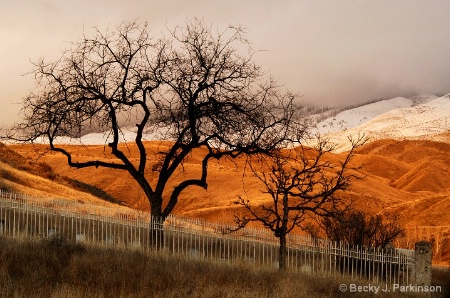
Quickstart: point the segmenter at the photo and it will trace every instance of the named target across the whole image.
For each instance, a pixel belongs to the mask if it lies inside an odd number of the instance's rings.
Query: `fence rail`
[[[9,237],[24,239],[34,238],[39,239],[56,235],[78,242],[105,247],[120,247],[145,251],[161,250],[190,258],[200,258],[233,263],[247,263],[263,267],[278,267],[278,239],[271,233],[264,229],[246,228],[230,233],[231,226],[208,222],[200,219],[182,218],[171,215],[162,223],[159,219],[151,218],[148,213],[133,211],[126,213],[104,208],[104,211],[94,207],[92,213],[86,204],[41,202],[22,195],[0,191],[0,234]],[[295,271],[345,273],[355,277],[400,284],[409,284],[414,280],[415,261],[414,250],[386,249],[376,249],[368,247],[350,247],[326,240],[290,234],[288,235],[287,266],[288,270]]]

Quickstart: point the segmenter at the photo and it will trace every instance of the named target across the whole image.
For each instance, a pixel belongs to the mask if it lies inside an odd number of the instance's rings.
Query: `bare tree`
[[[260,67],[251,61],[254,53],[245,37],[245,29],[231,26],[222,31],[214,30],[197,19],[184,26],[169,30],[169,34],[156,39],[150,37],[147,25],[134,22],[125,22],[113,30],[101,32],[98,28],[92,37],[85,36],[65,51],[57,61],[47,62],[43,59],[34,64],[33,72],[37,86],[23,101],[23,121],[12,128],[5,137],[16,141],[34,142],[42,138],[48,141],[50,149],[65,155],[69,166],[77,168],[94,168],[102,167],[126,171],[135,179],[149,200],[152,215],[163,222],[176,205],[180,194],[188,187],[195,186],[207,189],[208,162],[212,159],[235,158],[242,154],[253,154],[267,152],[283,144],[291,130],[295,109],[293,104],[294,94],[284,91],[262,72]],[[69,148],[57,144],[59,136],[78,137],[88,130],[105,131],[105,143],[117,160],[113,161],[97,158],[86,161],[74,160]],[[167,182],[183,165],[189,158],[193,150],[201,147],[207,149],[201,161],[201,176],[182,181],[171,190],[167,190]],[[143,137],[147,131],[172,142],[169,149],[161,153],[159,162],[148,167],[147,151]],[[135,139],[128,142],[135,144],[139,150],[137,161],[129,158],[119,145],[123,132],[123,125],[136,125]],[[158,178],[151,183],[146,179],[149,171],[158,171]],[[170,193],[166,198],[162,195],[166,192]]]
[[[245,208],[243,214],[234,216],[239,229],[254,221],[259,222],[272,231],[279,240],[279,270],[286,270],[287,235],[296,227],[303,229],[308,227],[308,219],[326,218],[339,216],[347,209],[348,204],[342,200],[338,194],[349,186],[352,179],[360,177],[356,172],[352,172],[349,163],[353,156],[355,148],[362,144],[363,138],[352,141],[352,147],[343,160],[334,164],[327,156],[334,148],[325,141],[320,139],[315,149],[301,145],[290,150],[277,150],[273,155],[262,159],[259,168],[252,166],[253,173],[264,185],[262,192],[270,195],[270,202],[254,206],[251,202],[240,197],[235,203]]]

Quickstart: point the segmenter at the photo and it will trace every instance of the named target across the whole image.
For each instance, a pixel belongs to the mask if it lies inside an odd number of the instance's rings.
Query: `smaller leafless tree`
[[[319,139],[316,147],[312,148],[301,145],[289,150],[276,150],[271,156],[260,159],[256,167],[253,163],[251,168],[256,177],[261,181],[264,186],[263,192],[270,196],[271,201],[254,206],[250,201],[241,197],[234,203],[243,207],[244,213],[235,216],[235,221],[239,228],[245,227],[249,222],[259,222],[272,231],[279,240],[279,270],[286,270],[287,236],[296,226],[304,230],[307,226],[307,218],[333,218],[341,216],[348,206],[338,194],[349,186],[352,179],[359,177],[349,164],[357,147],[363,143],[363,137],[354,140],[350,140],[352,144],[351,148],[342,161],[333,162],[329,155],[334,148],[326,141]]]

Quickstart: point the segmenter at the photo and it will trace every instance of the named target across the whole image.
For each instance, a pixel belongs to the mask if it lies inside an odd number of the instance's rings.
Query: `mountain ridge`
[[[380,101],[341,112],[316,124],[312,131],[314,133],[318,133],[325,138],[336,144],[336,151],[341,152],[350,149],[347,140],[349,136],[365,135],[369,142],[383,139],[406,140],[424,140],[441,141],[446,142],[450,141],[449,133],[450,117],[450,93],[441,97],[430,95],[418,96],[411,98],[398,97]]]
[[[341,152],[351,149],[347,138],[364,135],[369,142],[382,139],[407,140],[428,140],[446,142],[450,142],[450,94],[438,97],[432,94],[415,95],[409,98],[403,97],[376,100],[354,107],[330,109],[326,108],[320,109],[312,107],[304,107],[302,119],[309,127],[308,131],[309,135],[319,135],[335,144],[335,152]],[[109,132],[91,132],[78,138],[59,137],[54,141],[59,144],[88,145],[105,145],[113,139]],[[167,137],[167,129],[161,127],[156,131],[152,131],[148,128],[144,130],[142,140],[147,141],[163,140],[170,141]],[[130,123],[122,128],[119,138],[122,143],[133,142],[136,136],[136,126]],[[305,144],[315,145],[314,139],[306,139]],[[37,143],[46,143],[45,139],[37,140]]]

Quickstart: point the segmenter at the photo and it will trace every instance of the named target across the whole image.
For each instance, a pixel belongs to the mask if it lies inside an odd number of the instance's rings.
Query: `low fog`
[[[300,100],[308,104],[334,106],[353,104],[377,98],[388,98],[426,93],[441,95],[450,93],[450,34],[449,1],[333,1],[268,1],[254,0],[242,2],[238,0],[216,1],[135,1],[131,4],[120,1],[111,1],[107,4],[90,1],[22,1],[0,0],[0,35],[2,39],[0,50],[0,99],[2,106],[0,113],[0,124],[9,124],[18,120],[19,102],[33,87],[33,77],[25,74],[33,68],[31,62],[43,56],[51,60],[57,59],[63,49],[68,47],[68,42],[79,40],[83,33],[89,34],[94,26],[104,29],[114,26],[124,20],[148,21],[155,35],[195,17],[202,18],[207,22],[220,29],[230,24],[240,24],[249,29],[248,37],[257,53],[254,59],[281,84],[300,95]]]

